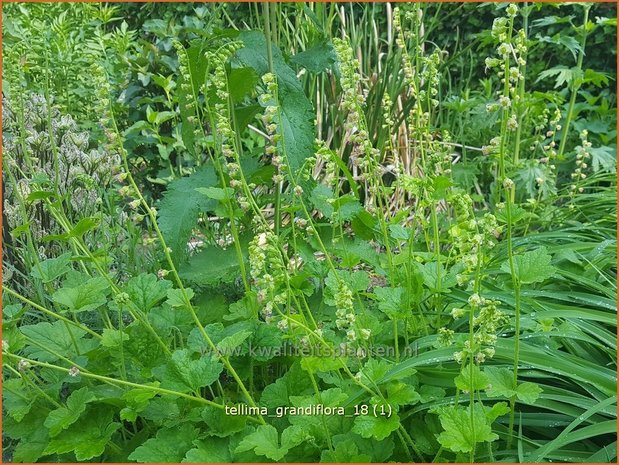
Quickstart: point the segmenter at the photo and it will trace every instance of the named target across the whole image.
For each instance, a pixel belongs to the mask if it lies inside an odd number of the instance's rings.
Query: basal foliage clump
[[[75,21],[88,17],[90,83],[77,79],[85,105],[75,106],[69,92],[57,100],[53,63],[43,59],[72,46],[57,25],[47,45],[30,32],[52,18],[36,7],[7,34],[5,53],[15,67],[2,72],[10,86],[3,99],[4,258],[3,263],[3,422],[7,453],[14,462],[446,462],[597,462],[614,460],[613,435],[616,430],[616,350],[615,166],[606,153],[616,149],[616,135],[603,135],[598,126],[617,122],[607,100],[616,96],[602,86],[612,77],[585,67],[586,39],[611,35],[612,18],[589,19],[593,5],[563,6],[550,16],[541,5],[445,6],[447,17],[463,10],[468,26],[489,9],[495,17],[474,39],[490,55],[462,64],[465,51],[432,40],[440,7],[434,4],[364,5],[266,3],[261,5],[214,4],[197,8],[170,7],[162,17],[118,22],[132,7],[81,7]],[[577,64],[550,89],[543,84],[550,75],[536,66],[545,56],[542,43],[568,48]],[[469,72],[466,88],[453,82],[452,72]],[[556,59],[569,59],[560,47]]]

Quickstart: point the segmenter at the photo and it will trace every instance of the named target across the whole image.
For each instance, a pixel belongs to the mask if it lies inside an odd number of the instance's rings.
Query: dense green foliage
[[[297,3],[121,4],[75,3],[31,4],[3,4],[3,428],[5,460],[17,462],[612,462],[616,460],[616,4]]]

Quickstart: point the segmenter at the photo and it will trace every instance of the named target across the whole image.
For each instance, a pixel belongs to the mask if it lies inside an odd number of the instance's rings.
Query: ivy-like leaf
[[[390,287],[377,287],[374,291],[378,299],[378,308],[390,318],[393,319],[403,318],[406,316],[406,312],[402,304],[403,295],[405,295],[404,288],[398,287],[394,288]]]
[[[167,298],[166,302],[169,306],[174,307],[186,307],[186,301],[183,295],[183,291],[180,289],[167,289]],[[194,291],[190,288],[185,288],[185,295],[188,300],[192,299],[194,295]]]
[[[333,64],[337,63],[337,56],[331,42],[323,39],[309,48],[291,57],[291,61],[305,68],[312,73],[320,73],[333,68]]]
[[[266,386],[262,393],[260,404],[272,409],[277,407],[289,405],[289,397],[295,395],[302,395],[312,391],[310,378],[306,372],[301,369],[299,362],[293,364],[287,372],[275,382]]]
[[[513,374],[508,368],[502,368],[488,367],[486,370],[490,384],[485,391],[489,397],[504,397],[510,399],[515,395],[520,401],[529,404],[533,404],[539,397],[542,390],[537,384],[529,382],[520,383],[514,389],[514,383]]]
[[[12,378],[14,379],[8,379],[3,382],[2,395],[2,404],[6,414],[13,418],[15,421],[20,422],[31,410],[35,402],[37,397],[29,393],[26,388],[22,379]]]
[[[243,430],[246,426],[248,418],[247,416],[237,415],[227,415],[223,409],[214,408],[209,406],[203,409],[201,415],[202,418],[209,428],[207,432],[207,436],[214,436],[222,438],[227,437],[235,433]]]
[[[156,392],[146,389],[133,389],[124,393],[122,397],[127,403],[127,406],[120,410],[120,419],[126,421],[135,422],[138,414],[144,410],[148,405],[150,400],[154,398],[156,394]]]
[[[533,404],[539,397],[543,389],[538,385],[534,383],[529,382],[520,383],[517,387],[516,392],[517,398],[521,401],[528,404]]]
[[[401,405],[411,405],[420,401],[421,397],[412,385],[397,381],[387,384],[387,399],[390,404]]]

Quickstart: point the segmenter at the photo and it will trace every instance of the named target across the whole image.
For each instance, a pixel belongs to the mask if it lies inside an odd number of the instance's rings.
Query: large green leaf
[[[182,119],[181,128],[181,136],[184,144],[187,149],[192,155],[196,156],[195,137],[194,131],[199,127],[196,123],[192,123],[192,117],[196,117],[196,98],[200,92],[200,87],[205,83],[207,60],[204,59],[204,41],[200,40],[193,40],[190,44],[186,51],[188,62],[188,74],[179,74],[179,81],[176,87],[179,103],[180,114]]]
[[[206,440],[194,441],[196,447],[188,451],[182,462],[185,463],[232,463],[232,456],[229,449],[229,444],[227,440],[219,438],[213,438],[211,437]]]
[[[190,258],[188,261],[180,266],[179,272],[182,279],[190,283],[200,286],[210,286],[221,283],[230,283],[239,277],[239,272],[240,268],[237,253],[234,245],[231,245],[225,249],[211,245]],[[240,243],[244,261],[246,260],[249,241],[249,237],[241,237]]]
[[[218,378],[223,369],[223,365],[219,362],[209,356],[203,356],[197,359],[193,359],[189,350],[183,349],[174,352],[170,361],[165,365],[153,369],[154,375],[162,381],[162,387],[175,390],[179,392],[188,392],[195,391],[202,387],[207,386],[215,382]]]
[[[70,268],[69,265],[72,254],[70,253],[66,253],[56,258],[49,259],[42,261],[39,265],[34,267],[30,273],[32,277],[39,279],[44,283],[50,282],[68,272]]]
[[[94,395],[86,386],[72,393],[67,399],[66,406],[62,406],[50,412],[44,424],[49,430],[50,437],[56,436],[63,430],[68,428],[71,424],[75,423],[86,409],[87,403],[91,402],[95,399]]]
[[[382,416],[375,416],[371,413],[367,415],[361,415],[356,417],[352,431],[367,439],[372,438],[380,441],[386,439],[393,431],[397,430],[400,424],[399,416],[394,411],[390,417]]]
[[[255,454],[265,456],[269,459],[276,461],[281,460],[291,448],[300,444],[307,439],[307,434],[301,426],[296,425],[286,428],[283,432],[281,438],[281,446],[279,445],[278,432],[276,428],[270,425],[261,425],[255,431],[244,438],[236,448],[235,452],[243,452],[253,450]]]
[[[303,88],[294,71],[285,61],[280,50],[272,45],[273,71],[277,78],[278,88],[278,99],[281,109],[278,131],[282,136],[280,144],[280,152],[286,155],[289,163],[290,171],[294,177],[307,158],[314,154],[314,140],[315,136],[314,119],[315,115],[311,103],[305,94]],[[239,36],[245,47],[237,52],[236,57],[241,64],[253,68],[260,77],[269,71],[266,40],[261,32],[253,31],[243,31]]]
[[[550,264],[552,258],[547,252],[544,246],[539,248],[513,257],[515,274],[520,283],[525,284],[529,284],[539,282],[543,282],[554,275],[556,268]],[[509,262],[505,261],[501,266],[501,270],[510,274],[510,269]]]
[[[121,423],[112,422],[113,411],[106,407],[101,407],[93,411],[88,415],[84,415],[79,421],[75,423],[51,440],[45,451],[45,454],[62,454],[70,452],[74,452],[75,456],[78,461],[86,461],[93,458],[98,457],[102,454],[109,443],[114,432],[121,427]]]
[[[58,290],[53,294],[52,298],[55,302],[67,307],[72,312],[82,312],[94,310],[107,303],[107,295],[109,292],[109,285],[106,279],[102,277],[94,277],[79,285],[72,287],[66,286]]]
[[[190,450],[197,436],[198,430],[190,424],[185,424],[180,427],[172,428],[167,428],[159,430],[154,438],[149,439],[142,445],[137,448],[129,455],[128,459],[143,463],[178,463],[184,458],[186,453]]]
[[[156,305],[167,296],[168,289],[173,285],[169,280],[159,280],[154,274],[142,273],[130,279],[126,287],[126,291],[132,301],[141,311],[146,312]]]
[[[196,192],[195,188],[210,187],[218,185],[218,180],[212,166],[208,165],[201,168],[189,176],[174,181],[169,184],[167,190],[164,194],[159,208],[158,223],[167,245],[172,249],[172,259],[179,264],[187,255],[188,247],[187,243],[196,224],[199,213],[215,206],[215,202],[211,199]]]
[[[445,406],[439,407],[434,410],[439,416],[440,423],[444,430],[438,437],[438,440],[443,447],[455,452],[469,452],[474,449],[476,443],[491,442],[498,439],[498,435],[492,432],[491,420],[479,404],[475,404],[471,414],[471,408],[464,409],[458,406]],[[505,410],[495,413],[506,413]]]
[[[26,347],[25,354],[34,359],[46,362],[54,362],[59,360],[60,356],[72,359],[93,349],[98,343],[92,339],[84,339],[86,332],[79,328],[68,325],[61,321],[55,321],[54,323],[44,322],[38,323],[34,325],[25,325],[20,328],[21,333],[28,338],[32,343]]]
[[[333,68],[333,64],[337,63],[337,56],[331,42],[323,39],[309,48],[291,57],[291,61],[305,68],[309,71],[315,73],[320,73]]]

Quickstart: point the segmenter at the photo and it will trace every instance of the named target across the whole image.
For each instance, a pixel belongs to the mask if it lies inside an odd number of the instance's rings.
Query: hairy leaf
[[[435,412],[439,414],[440,423],[444,430],[438,437],[440,444],[453,452],[468,452],[472,451],[476,443],[491,442],[499,438],[492,430],[488,419],[479,404],[475,404],[472,415],[472,420],[470,409],[465,409],[458,406],[442,406],[435,409]]]
[[[107,303],[107,295],[109,292],[109,283],[102,277],[94,277],[75,287],[64,287],[58,290],[53,294],[52,298],[55,302],[67,307],[71,312],[82,312],[94,310]]]
[[[191,449],[194,440],[197,436],[198,430],[190,424],[185,424],[176,428],[167,428],[159,430],[154,438],[149,439],[142,445],[138,447],[129,455],[128,459],[143,463],[178,463],[184,458],[186,453]]]
[[[155,274],[142,273],[130,279],[126,287],[126,291],[132,301],[141,311],[146,312],[155,306],[167,296],[168,289],[173,285],[169,280],[159,280]]]
[[[545,246],[513,257],[514,261],[515,274],[520,283],[527,284],[543,282],[554,275],[556,269],[551,263],[552,258],[547,252]],[[507,260],[501,266],[501,270],[506,273],[510,273],[510,266]]]
[[[194,360],[190,355],[190,351],[183,349],[174,352],[170,361],[165,365],[152,369],[155,376],[162,381],[162,387],[175,390],[181,392],[190,392],[211,384],[217,380],[223,369],[223,365],[219,362],[208,356],[204,356]]]
[[[278,85],[278,99],[281,110],[277,128],[282,136],[280,143],[280,152],[286,155],[291,173],[294,177],[303,164],[305,159],[313,155],[315,133],[314,128],[314,114],[312,105],[306,96],[294,70],[285,62],[281,52],[278,48],[272,46],[272,59]],[[254,31],[243,31],[239,36],[245,47],[238,51],[236,57],[244,65],[253,68],[260,77],[269,71],[265,36],[260,32]]]
[[[44,283],[48,283],[68,272],[70,268],[69,265],[72,254],[70,253],[65,253],[56,258],[48,259],[41,262],[38,266],[34,266],[30,274],[33,278],[39,279]]]
[[[66,406],[62,406],[57,409],[50,412],[44,424],[49,430],[50,437],[56,436],[63,430],[67,428],[72,424],[75,423],[86,409],[87,403],[91,402],[95,399],[94,395],[86,386],[72,393],[67,399]]]
[[[187,256],[188,248],[188,242],[200,212],[213,208],[216,204],[213,200],[196,192],[195,188],[212,187],[218,184],[218,179],[211,165],[205,165],[189,176],[171,182],[163,196],[159,207],[158,218],[158,223],[167,245],[172,249],[172,258],[178,264]]]

